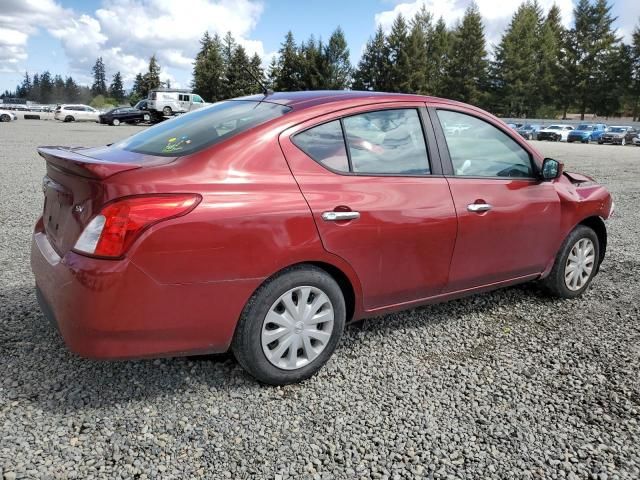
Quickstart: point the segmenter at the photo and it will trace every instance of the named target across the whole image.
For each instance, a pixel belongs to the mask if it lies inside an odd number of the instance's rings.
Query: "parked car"
[[[634,137],[632,141],[633,145],[640,146],[640,137],[636,136],[637,137]]]
[[[597,142],[600,144],[612,144],[625,145],[628,143],[632,143],[633,139],[638,137],[638,130],[631,126],[610,126]]]
[[[148,110],[163,116],[171,116],[177,113],[183,113],[196,110],[208,105],[200,96],[191,92],[190,90],[161,88],[152,90],[148,93],[147,104]]]
[[[283,92],[225,101],[157,125],[111,145],[99,147],[42,147],[37,150],[46,162],[43,215],[36,221],[30,254],[38,299],[46,315],[55,321],[69,348],[82,356],[113,359],[233,351],[242,366],[263,383],[284,384],[306,379],[323,366],[338,345],[345,322],[538,279],[553,295],[563,298],[577,298],[588,288],[606,254],[607,234],[604,220],[613,215],[613,202],[607,190],[582,174],[564,172],[560,162],[545,157],[496,117],[474,107],[433,97],[366,92]],[[451,125],[470,125],[464,136],[451,133]]]
[[[150,122],[150,113],[130,107],[117,107],[119,108],[112,109],[105,113],[99,115],[99,122],[102,124],[109,124],[115,126],[125,123],[134,124],[142,122]]]
[[[517,129],[517,132],[524,138],[528,140],[537,140],[538,133],[542,127],[537,124],[526,124]]]
[[[12,111],[1,109],[0,110],[0,122],[8,122],[13,121],[18,119],[17,115]]]
[[[65,122],[82,121],[89,121],[98,122],[99,118],[100,112],[92,107],[86,105],[70,104],[63,104],[56,107],[54,115],[55,119]]]
[[[555,124],[546,127],[542,129],[538,132],[537,139],[540,140],[563,141],[567,141],[569,133],[573,130],[573,126],[562,124]]]
[[[588,143],[592,141],[598,141],[606,131],[607,126],[604,124],[580,124],[568,134],[567,142],[571,143],[577,141],[583,143]]]

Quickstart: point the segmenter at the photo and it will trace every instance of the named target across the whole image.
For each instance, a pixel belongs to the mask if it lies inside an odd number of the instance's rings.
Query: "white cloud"
[[[262,41],[249,39],[263,11],[262,0],[132,0],[103,0],[100,8],[92,14],[79,15],[70,10],[62,8],[55,0],[3,0],[0,12],[0,71],[16,72],[27,57],[28,36],[43,28],[60,41],[69,63],[68,72],[82,82],[90,82],[92,67],[97,57],[102,56],[109,77],[117,71],[121,71],[126,84],[130,84],[137,73],[145,71],[151,55],[156,54],[162,69],[162,76],[171,80],[172,85],[179,84],[177,77],[188,79],[193,66],[193,60],[200,46],[199,41],[205,31],[222,35],[229,31],[247,50],[249,54],[258,53],[262,58],[265,53]]]
[[[423,5],[433,16],[435,21],[441,16],[449,27],[453,27],[462,17],[471,0],[418,0],[410,2],[404,2],[396,4],[393,9],[375,14],[375,23],[381,25],[386,32],[390,31],[393,21],[400,12],[406,19],[413,17]],[[475,0],[483,17],[485,28],[485,32],[489,45],[498,43],[501,35],[508,24],[513,14],[522,2],[511,0]],[[537,0],[546,13],[553,4],[557,4],[561,11],[563,23],[567,26],[572,22],[573,0]]]
[[[58,19],[64,17],[69,12],[51,0],[2,0],[2,6],[0,10],[0,73],[14,73],[20,71],[20,64],[27,59],[27,44],[29,35],[35,33],[39,27],[45,27],[53,26]]]

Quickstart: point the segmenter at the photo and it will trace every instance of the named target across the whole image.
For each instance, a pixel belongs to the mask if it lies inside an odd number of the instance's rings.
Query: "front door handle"
[[[475,203],[467,205],[467,209],[468,211],[477,213],[480,212],[484,212],[488,211],[492,209],[492,205],[485,203]]]
[[[354,220],[360,218],[360,213],[355,211],[328,211],[321,214],[324,221],[341,221]]]

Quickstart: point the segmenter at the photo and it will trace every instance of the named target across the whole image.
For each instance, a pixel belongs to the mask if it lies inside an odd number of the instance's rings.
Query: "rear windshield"
[[[272,103],[238,100],[220,102],[212,105],[161,123],[113,145],[114,148],[118,148],[138,153],[161,156],[180,156],[190,154],[227,139],[263,123],[281,116],[290,111],[290,107]]]

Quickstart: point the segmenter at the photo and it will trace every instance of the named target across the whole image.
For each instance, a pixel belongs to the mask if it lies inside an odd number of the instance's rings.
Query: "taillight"
[[[111,203],[105,206],[99,214],[91,220],[78,239],[74,247],[77,252],[94,256],[115,258],[124,255],[135,240],[144,230],[157,223],[187,214],[200,202],[201,196],[194,194],[167,194],[161,195],[128,197]]]

